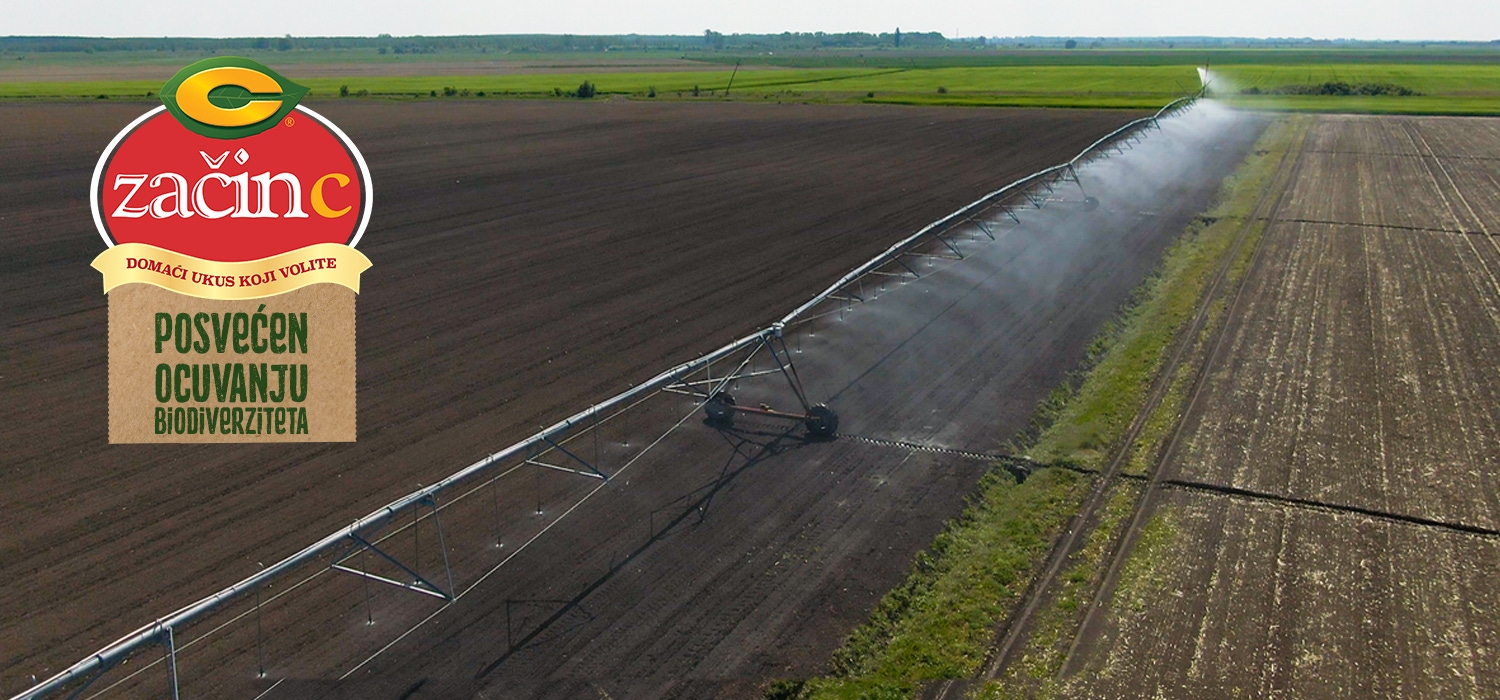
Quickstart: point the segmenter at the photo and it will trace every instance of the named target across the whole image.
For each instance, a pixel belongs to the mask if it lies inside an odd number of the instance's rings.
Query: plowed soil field
[[[1492,697],[1500,693],[1499,569],[1500,483],[1500,285],[1500,121],[1488,119],[1327,117],[1317,119],[1303,148],[1301,169],[1270,229],[1194,408],[1185,418],[1180,446],[1161,466],[1166,476],[1192,485],[1169,493],[1158,507],[1155,537],[1146,535],[1126,568],[1103,639],[1085,641],[1085,671],[1066,682],[1079,697]]]
[[[86,190],[94,160],[113,134],[149,104],[0,104],[0,288],[6,341],[0,349],[0,434],[5,445],[0,514],[0,691],[14,692],[155,617],[252,573],[382,504],[652,374],[762,326],[896,239],[1013,178],[1065,159],[1133,115],[1124,112],[951,110],[759,105],[456,101],[418,104],[358,102],[312,104],[351,135],[375,171],[375,218],[360,247],[373,261],[358,302],[359,441],[340,445],[110,446],[105,437],[106,302],[89,262],[102,246],[89,219]],[[667,560],[642,572],[723,571],[722,582],[696,581],[719,596],[685,598],[648,581],[610,595],[629,604],[636,628],[677,645],[661,653],[687,668],[717,664],[753,681],[784,667],[809,673],[960,505],[980,471],[916,456],[905,473],[880,481],[906,486],[866,495],[872,481],[809,469],[799,481],[772,479],[738,495],[734,520],[696,545],[652,553]],[[1132,224],[1135,236],[1057,271],[1060,287],[1078,290],[1016,313],[1028,340],[995,378],[1017,383],[1002,415],[1014,425],[975,424],[974,432],[999,437],[1020,428],[1032,404],[1081,357],[1091,337],[1240,152],[1227,149],[1161,218]],[[696,503],[718,469],[697,462],[656,474],[624,508],[631,516]],[[576,577],[585,565],[607,571],[630,552],[587,548],[587,533],[573,532],[551,541],[539,561]],[[763,589],[742,585],[791,555],[808,576]],[[530,514],[546,482],[531,491],[502,494],[504,518]],[[694,637],[670,625],[715,609],[717,625]],[[382,590],[381,624],[400,624],[399,603],[407,592]],[[551,616],[556,604],[532,600],[514,623]],[[828,505],[864,503],[857,519],[827,520]],[[610,674],[639,660],[631,656],[583,673]],[[850,452],[837,464],[875,464]]]

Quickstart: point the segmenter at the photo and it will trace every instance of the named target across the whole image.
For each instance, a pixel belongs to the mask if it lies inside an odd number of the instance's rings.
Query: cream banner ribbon
[[[142,243],[123,243],[108,249],[95,258],[91,265],[102,273],[105,293],[123,284],[146,283],[194,297],[223,300],[244,300],[276,295],[318,283],[332,283],[344,286],[358,293],[360,274],[373,265],[362,253],[348,246],[334,243],[320,243],[259,260],[236,262],[225,262],[205,260]]]

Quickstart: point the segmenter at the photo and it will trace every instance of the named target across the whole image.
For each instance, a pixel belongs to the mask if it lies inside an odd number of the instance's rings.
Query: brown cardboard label
[[[117,287],[109,293],[109,442],[114,443],[308,442],[354,441],[356,437],[356,402],[355,291],[336,284],[315,284],[267,298],[231,301],[196,298],[148,284],[134,283]]]

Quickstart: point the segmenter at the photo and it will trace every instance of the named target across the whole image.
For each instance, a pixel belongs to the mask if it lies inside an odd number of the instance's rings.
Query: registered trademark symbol
[[[295,122],[294,118],[290,116],[287,116],[284,121],[285,126],[290,127],[294,126]]]

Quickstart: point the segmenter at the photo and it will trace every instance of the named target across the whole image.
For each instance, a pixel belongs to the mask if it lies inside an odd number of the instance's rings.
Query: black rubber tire
[[[828,438],[836,435],[839,424],[839,419],[836,413],[825,404],[819,404],[812,407],[809,411],[805,423],[808,433],[813,436],[823,438]]]
[[[1100,205],[1099,201],[1096,197],[1090,196],[1085,196],[1083,205],[1084,211],[1093,211],[1098,209]]]
[[[733,395],[721,391],[704,404],[707,421],[712,424],[724,426],[729,426],[733,424],[735,412],[732,407],[736,405]]]

